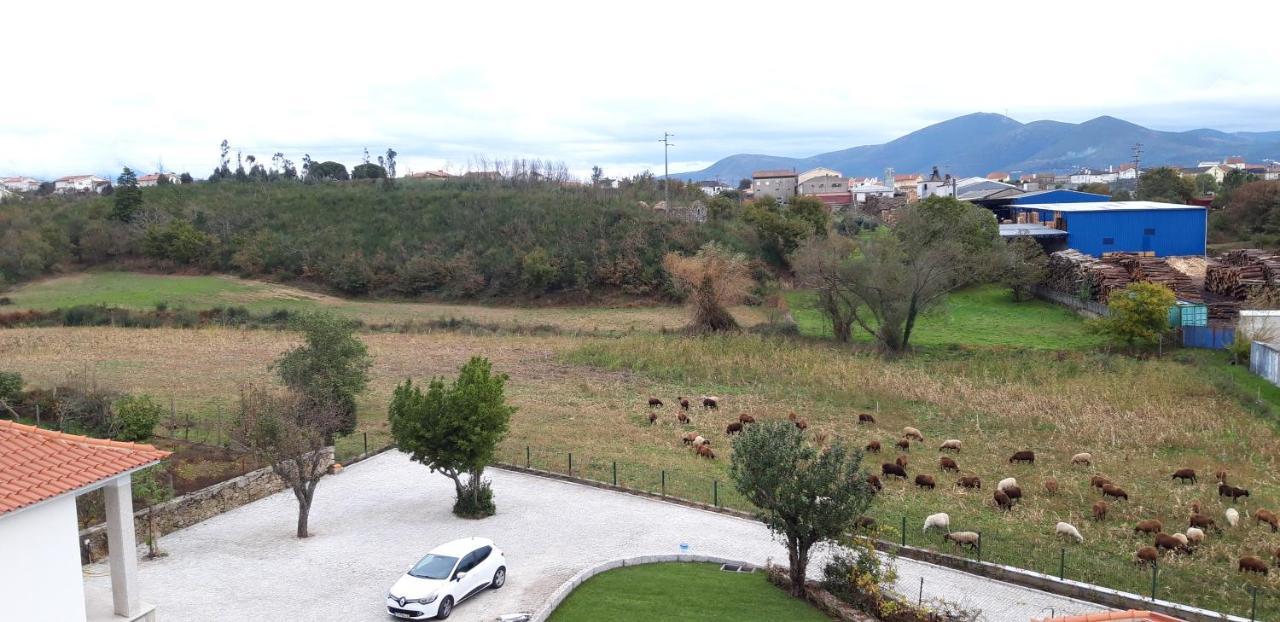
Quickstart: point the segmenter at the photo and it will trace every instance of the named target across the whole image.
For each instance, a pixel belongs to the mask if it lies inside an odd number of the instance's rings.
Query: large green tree
[[[112,220],[123,222],[131,222],[141,208],[143,199],[137,180],[136,174],[126,166],[118,178],[113,194],[114,206],[110,216]]]
[[[490,486],[483,479],[483,469],[493,460],[497,446],[508,430],[510,418],[516,409],[505,402],[504,389],[507,375],[493,373],[490,361],[481,357],[474,357],[460,369],[458,377],[448,386],[442,378],[432,378],[425,392],[409,380],[397,386],[388,409],[392,435],[399,450],[409,454],[412,459],[449,478],[455,485],[456,500],[453,512],[462,516],[476,518],[491,515],[495,512]]]
[[[1159,167],[1143,173],[1139,180],[1136,200],[1143,200],[1185,204],[1194,196],[1195,186],[1193,180],[1183,177],[1178,170],[1167,167]]]
[[[355,323],[331,314],[317,312],[301,315],[294,326],[303,333],[304,343],[287,352],[274,362],[273,367],[285,385],[307,399],[318,409],[331,409],[337,413],[335,427],[327,432],[330,436],[350,434],[356,427],[356,397],[366,389],[372,360],[365,345],[355,333]]]
[[[1018,302],[1029,300],[1032,296],[1033,288],[1046,280],[1048,276],[1048,258],[1039,243],[1031,236],[1018,236],[1007,243],[1005,250],[1001,276],[1004,284],[1009,286],[1014,300]]]
[[[1126,345],[1131,349],[1155,347],[1172,330],[1168,318],[1169,310],[1176,302],[1176,297],[1168,287],[1158,283],[1136,282],[1130,284],[1122,290],[1112,292],[1108,298],[1108,316],[1094,321],[1093,326],[1098,332]]]
[[[818,447],[807,439],[805,433],[787,421],[773,420],[748,426],[733,442],[730,475],[737,490],[756,508],[756,516],[773,532],[784,540],[788,551],[792,596],[804,596],[806,572],[812,547],[820,542],[836,540],[855,528],[858,520],[872,504],[874,493],[862,468],[862,452],[839,440],[826,447]]]
[[[766,196],[753,202],[745,212],[745,219],[755,230],[764,258],[772,264],[782,268],[789,268],[788,258],[807,237],[825,234],[829,223],[829,216],[824,205],[811,197],[793,197],[788,204],[779,203],[774,197]]]
[[[351,170],[351,179],[384,179],[388,177],[388,173],[384,166],[367,162],[356,166]]]

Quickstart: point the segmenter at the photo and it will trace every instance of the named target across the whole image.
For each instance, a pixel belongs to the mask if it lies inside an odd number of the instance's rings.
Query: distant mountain
[[[1280,159],[1280,131],[1228,133],[1209,129],[1174,132],[1155,131],[1114,117],[1103,116],[1078,124],[1045,120],[1023,123],[999,114],[973,113],[929,126],[881,145],[862,146],[800,158],[747,154],[731,155],[702,170],[672,174],[683,179],[701,180],[717,178],[728,181],[749,177],[756,170],[793,168],[798,172],[821,166],[836,169],[849,176],[880,176],[888,166],[900,173],[926,173],[935,165],[959,176],[984,175],[992,171],[1061,172],[1086,167],[1101,168],[1131,161],[1133,144],[1142,143],[1144,168],[1148,165],[1194,166],[1198,161],[1221,160],[1227,156],[1243,156],[1250,164],[1267,158]]]

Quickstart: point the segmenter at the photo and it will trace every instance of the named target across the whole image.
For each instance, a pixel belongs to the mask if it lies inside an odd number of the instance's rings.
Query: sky
[[[999,112],[1024,122],[1040,119],[1080,122],[1106,113],[1155,129],[1280,130],[1280,46],[1274,33],[1280,2],[1242,2],[1220,12],[1202,3],[1080,2],[723,2],[415,2],[331,3],[315,0],[294,5],[282,2],[24,2],[5,7],[0,53],[8,70],[0,85],[0,175],[117,174],[122,166],[206,175],[217,165],[219,143],[225,138],[240,153],[266,159],[278,151],[299,163],[303,154],[357,165],[365,148],[374,154],[396,149],[399,173],[441,168],[460,173],[483,159],[536,158],[563,162],[580,177],[599,164],[610,177],[663,170],[662,133],[672,132],[671,171],[695,170],[736,152],[802,156],[888,140],[932,123],[972,112]]]

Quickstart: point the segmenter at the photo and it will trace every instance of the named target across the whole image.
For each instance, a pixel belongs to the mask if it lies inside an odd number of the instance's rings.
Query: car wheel
[[[500,589],[505,583],[507,573],[505,567],[500,567],[495,573],[490,585],[492,589]]]
[[[447,595],[441,602],[437,611],[437,619],[447,619],[451,614],[453,607],[453,598]]]

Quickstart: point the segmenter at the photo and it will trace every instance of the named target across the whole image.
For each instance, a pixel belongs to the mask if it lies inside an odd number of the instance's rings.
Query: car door
[[[474,571],[476,563],[476,558],[475,551],[464,556],[455,572],[455,578],[457,578],[454,585],[453,591],[457,600],[465,599],[474,590],[476,577]],[[465,572],[466,576],[459,578],[456,576]]]
[[[493,547],[487,546],[483,546],[472,553],[473,559],[472,564],[473,568],[469,573],[468,579],[473,578],[476,580],[471,584],[471,589],[481,589],[489,584],[496,568],[491,567],[490,558]]]

